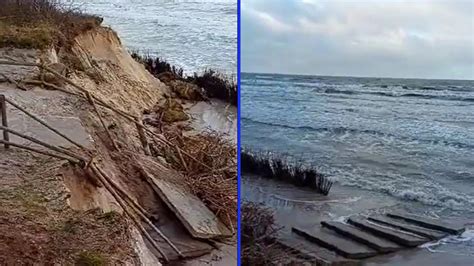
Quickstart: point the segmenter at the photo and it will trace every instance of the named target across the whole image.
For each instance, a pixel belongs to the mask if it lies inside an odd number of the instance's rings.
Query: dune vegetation
[[[63,46],[67,46],[73,38],[82,32],[93,28],[101,24],[102,20],[100,17],[83,13],[77,8],[67,5],[63,2],[51,0],[0,0],[0,47],[32,48],[37,49],[42,49],[52,45]]]
[[[147,54],[143,54],[138,51],[132,51],[131,54],[135,60],[143,64],[148,71],[165,83],[178,80],[181,81],[196,85],[201,89],[202,98],[213,98],[221,100],[236,106],[238,101],[238,88],[236,81],[217,71],[211,69],[207,69],[201,73],[196,72],[190,76],[184,74],[184,70],[171,64],[164,59]]]

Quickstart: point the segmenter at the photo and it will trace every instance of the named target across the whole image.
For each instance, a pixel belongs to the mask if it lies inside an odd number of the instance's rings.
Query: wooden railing
[[[0,95],[0,113],[2,122],[0,129],[3,133],[3,139],[0,139],[0,144],[4,145],[5,149],[10,149],[10,146],[53,157],[66,160],[75,165],[79,165],[87,174],[91,181],[98,186],[105,187],[116,200],[122,208],[127,216],[134,222],[137,227],[159,253],[164,261],[169,261],[156,240],[150,235],[141,223],[140,219],[144,222],[155,232],[183,259],[184,255],[153,223],[150,218],[153,217],[143,209],[129,194],[110,178],[100,166],[95,162],[92,151],[75,141],[51,126],[39,117],[27,110],[8,98],[4,95]],[[163,135],[154,132],[143,125],[140,118],[121,110],[102,100],[96,97],[90,92],[76,84],[72,81],[50,68],[42,64],[29,63],[23,62],[0,61],[0,65],[13,65],[38,67],[42,70],[48,71],[60,79],[71,85],[79,91],[70,91],[55,85],[39,80],[27,81],[28,83],[47,86],[65,93],[86,99],[93,107],[115,150],[120,150],[112,135],[109,131],[99,110],[99,107],[106,108],[113,111],[122,117],[136,125],[139,137],[145,154],[150,156],[150,151],[147,138],[147,133],[155,140],[167,146],[174,148],[179,155],[184,154],[190,159],[212,170],[212,168],[198,160],[166,139]],[[81,150],[81,154],[73,152],[67,149],[50,144],[33,137],[24,134],[9,127],[7,115],[7,104],[19,110],[61,137],[65,139]],[[26,139],[47,149],[46,150],[24,145],[10,141],[10,134]],[[14,84],[18,85],[19,83],[15,81]]]

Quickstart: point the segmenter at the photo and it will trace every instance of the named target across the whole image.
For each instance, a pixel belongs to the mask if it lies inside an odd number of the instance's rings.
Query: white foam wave
[[[433,242],[429,242],[420,246],[420,248],[424,248],[431,252],[436,253],[445,253],[448,252],[437,248],[443,245],[455,244],[458,244],[466,242],[470,242],[469,246],[470,246],[474,245],[474,230],[466,230],[464,233],[458,236],[448,236],[440,240]],[[456,254],[463,255],[473,255],[471,254],[458,253]],[[452,253],[451,251],[448,253]]]
[[[381,180],[376,178],[361,178],[356,175],[348,174],[346,172],[346,175],[340,178],[339,184],[355,187],[373,191],[380,191],[400,199],[410,201],[415,201],[423,203],[427,205],[443,207],[455,210],[470,210],[474,209],[474,197],[460,192],[453,191],[446,187],[431,180],[414,180],[397,176],[390,179]]]
[[[284,201],[298,204],[302,204],[319,205],[330,203],[338,203],[345,204],[355,202],[361,199],[363,197],[352,197],[340,199],[326,200],[322,200],[318,199],[317,201],[301,200],[288,198],[275,194],[270,194],[270,198],[271,197]]]

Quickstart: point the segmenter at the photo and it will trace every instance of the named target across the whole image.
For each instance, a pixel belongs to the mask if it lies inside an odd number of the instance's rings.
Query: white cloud
[[[289,70],[298,73],[353,75],[354,67],[346,67],[339,62],[350,62],[355,65],[360,64],[357,75],[378,76],[402,76],[458,78],[474,79],[474,2],[458,0],[446,1],[435,0],[413,1],[376,0],[356,1],[329,1],[307,0],[298,1],[242,0],[246,6],[242,11],[243,54],[243,71],[285,72]],[[288,60],[283,64],[279,64],[280,57],[274,54],[287,54],[304,57]],[[388,69],[386,63],[380,61],[388,58],[394,61]],[[324,61],[326,67],[315,66],[315,62]],[[394,65],[397,61],[404,62],[398,66]],[[453,73],[452,68],[458,71]]]
[[[245,8],[242,8],[242,11],[247,13],[247,14],[255,19],[264,27],[269,30],[276,32],[280,32],[291,31],[292,27],[291,26],[284,23],[275,18],[271,15],[265,12],[256,10],[245,6]]]

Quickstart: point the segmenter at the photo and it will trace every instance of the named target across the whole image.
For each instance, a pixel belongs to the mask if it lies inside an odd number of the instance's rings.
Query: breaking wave
[[[370,91],[344,90],[332,88],[323,88],[321,89],[314,89],[313,92],[321,93],[326,94],[333,94],[356,95],[372,95],[389,97],[402,98],[409,98],[430,99],[451,101],[474,102],[474,98],[468,97],[464,97],[444,95],[437,95],[417,93],[396,93],[392,92]]]
[[[303,125],[301,126],[295,126],[286,124],[282,124],[273,122],[265,122],[243,117],[242,119],[242,123],[246,123],[250,122],[269,126],[312,131],[317,132],[327,132],[334,135],[359,134],[366,134],[378,137],[393,138],[399,139],[404,141],[417,142],[435,145],[441,145],[459,148],[464,149],[474,149],[474,145],[472,145],[465,143],[435,139],[428,139],[414,138],[396,135],[375,130],[363,130],[345,127],[315,127]]]

